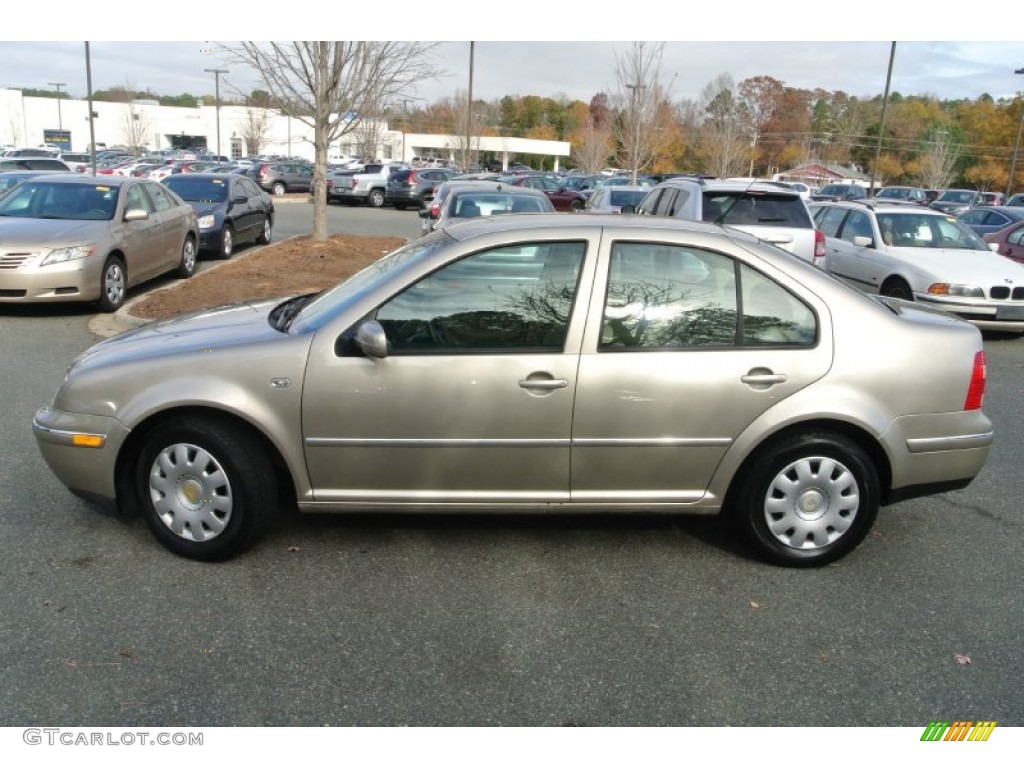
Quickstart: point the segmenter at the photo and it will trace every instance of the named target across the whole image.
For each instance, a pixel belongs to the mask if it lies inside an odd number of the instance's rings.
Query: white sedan
[[[825,269],[862,291],[923,303],[950,312],[986,330],[1024,333],[1024,266],[993,252],[991,246],[952,216],[918,206],[856,202],[813,205],[814,220],[826,237]]]

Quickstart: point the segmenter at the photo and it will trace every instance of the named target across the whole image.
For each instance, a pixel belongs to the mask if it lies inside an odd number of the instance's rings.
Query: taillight
[[[964,410],[976,410],[982,407],[986,382],[986,369],[984,352],[980,351],[975,354],[971,379],[964,405]]]
[[[813,263],[816,264],[826,256],[825,237],[821,230],[815,229],[815,235]]]

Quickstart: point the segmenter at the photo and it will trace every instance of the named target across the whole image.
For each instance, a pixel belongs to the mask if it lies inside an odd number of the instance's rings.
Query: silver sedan
[[[796,567],[828,563],[851,551],[867,535],[881,504],[967,486],[986,461],[994,430],[981,408],[986,376],[980,331],[960,319],[925,307],[858,293],[811,265],[744,233],[698,222],[608,215],[494,216],[449,226],[398,250],[325,293],[213,309],[146,326],[98,344],[73,362],[52,404],[35,414],[34,431],[46,462],[73,492],[143,515],[159,542],[178,554],[204,560],[231,558],[266,532],[283,492],[304,512],[387,511],[665,512],[726,515],[763,558]]]
[[[196,216],[191,206],[159,183],[139,179],[56,174],[24,181],[0,200],[0,302],[97,301],[102,311],[114,311],[122,305],[128,288],[172,270],[182,277],[190,277],[196,269],[196,256],[199,233]]]

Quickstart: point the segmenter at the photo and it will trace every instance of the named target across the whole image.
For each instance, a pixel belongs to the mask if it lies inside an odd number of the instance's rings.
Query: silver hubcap
[[[774,478],[765,496],[764,509],[765,520],[772,535],[786,546],[807,550],[822,548],[841,537],[851,526],[859,508],[859,489],[853,473],[837,460],[823,457],[809,457],[791,463]]]
[[[196,260],[195,253],[195,249],[192,239],[187,239],[183,247],[183,258],[182,260],[185,270],[190,271],[193,269]]]
[[[232,252],[233,247],[232,234],[230,229],[224,229],[222,237],[222,251],[225,256],[229,256]]]
[[[271,237],[271,223],[269,219],[265,219],[263,229],[263,236],[266,241],[269,241]]]
[[[125,283],[124,274],[119,263],[113,261],[108,267],[105,273],[104,280],[104,291],[109,303],[113,305],[117,305],[121,303],[125,292]]]
[[[186,443],[168,446],[156,457],[151,468],[149,485],[153,506],[159,518],[179,537],[192,541],[207,541],[219,535],[229,523],[233,505],[231,487],[225,471],[213,456],[200,447]]]

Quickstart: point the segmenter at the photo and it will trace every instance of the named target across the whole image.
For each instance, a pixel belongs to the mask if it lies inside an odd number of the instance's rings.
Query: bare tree
[[[770,123],[779,107],[784,91],[784,86],[782,82],[767,76],[747,78],[739,83],[740,107],[745,115],[751,131],[751,146],[749,175],[753,176],[756,151],[759,138],[764,135],[766,126]]]
[[[710,173],[722,177],[735,176],[742,172],[750,148],[748,124],[736,98],[734,82],[730,75],[723,73],[707,84],[702,91],[700,99],[705,118],[702,128],[702,152],[705,157],[705,166]]]
[[[152,132],[152,122],[144,109],[133,101],[129,101],[124,107],[121,113],[120,122],[121,135],[125,145],[131,152],[140,153],[146,149]]]
[[[612,131],[608,124],[599,124],[591,114],[575,135],[572,156],[579,167],[587,173],[597,173],[606,166],[613,150],[612,141]]]
[[[247,155],[252,156],[259,154],[267,142],[270,126],[268,114],[265,108],[250,105],[246,107],[244,119],[238,124],[238,131],[245,144]]]
[[[934,189],[940,189],[948,187],[953,177],[953,171],[960,154],[960,147],[951,139],[948,131],[942,130],[935,130],[932,141],[926,142],[924,151],[917,160],[917,170],[923,187]]]
[[[471,111],[468,107],[468,91],[458,89],[453,104],[453,115],[454,125],[452,133],[451,149],[454,157],[459,158],[463,166],[462,171],[467,174],[475,162],[479,160],[480,145],[478,121],[474,114],[476,110],[475,106]],[[467,135],[470,141],[467,147]]]
[[[19,118],[22,116],[10,113],[8,118],[9,122],[9,132],[11,144],[15,146],[21,146],[21,127]]]
[[[346,134],[356,131],[365,119],[375,119],[375,105],[397,101],[419,82],[436,74],[431,55],[436,44],[399,41],[297,41],[272,43],[244,42],[224,47],[237,61],[254,69],[273,98],[287,114],[312,128],[314,136],[314,197],[313,240],[327,240],[325,179],[329,145]]]
[[[664,43],[632,42],[623,54],[616,53],[616,70],[617,92],[614,98],[615,105],[620,111],[620,118],[614,122],[614,135],[620,147],[619,163],[631,170],[631,180],[635,184],[637,172],[647,167],[664,152],[671,139],[664,123],[667,112],[664,107],[668,100],[668,88],[662,83],[661,66]]]

